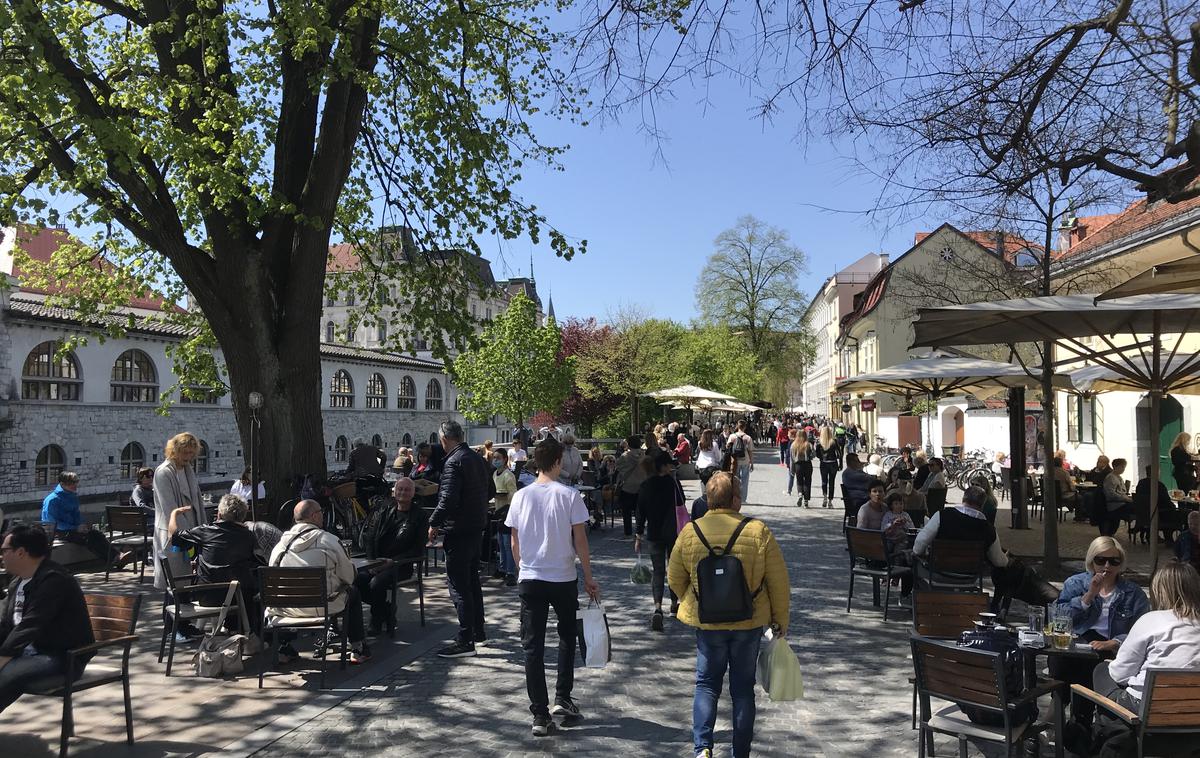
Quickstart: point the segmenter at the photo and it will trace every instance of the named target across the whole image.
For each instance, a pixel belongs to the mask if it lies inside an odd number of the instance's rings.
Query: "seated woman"
[[[1121,578],[1126,556],[1123,546],[1113,537],[1101,536],[1092,541],[1087,551],[1085,561],[1086,571],[1070,577],[1065,582],[1057,604],[1067,609],[1071,616],[1074,635],[1105,657],[1117,652],[1136,620],[1149,610],[1149,601],[1141,588],[1131,581]],[[1052,678],[1071,684],[1086,684],[1090,679],[1094,661],[1054,655],[1049,661],[1049,673]],[[1086,700],[1072,699],[1072,719],[1079,723],[1089,725],[1095,708]]]
[[[1144,614],[1133,625],[1113,661],[1097,665],[1094,674],[1093,690],[1136,713],[1140,710],[1148,671],[1152,669],[1200,669],[1200,576],[1192,566],[1178,562],[1169,562],[1159,568],[1150,583],[1150,597],[1155,609]],[[1104,743],[1092,746],[1087,755],[1137,755],[1136,743],[1120,721],[1102,712],[1098,726],[1103,727]],[[1195,737],[1180,734],[1181,743],[1173,750],[1162,744],[1156,744],[1156,755],[1195,755]]]
[[[985,492],[985,501],[982,509],[982,512],[989,523],[994,525],[998,510],[998,503],[994,494],[992,483],[990,477],[981,474],[972,477],[969,483],[970,487],[977,487],[981,489]]]
[[[947,489],[947,484],[944,469],[944,462],[939,458],[936,457],[929,460],[929,473],[922,484],[919,487],[922,494],[928,494],[929,490],[934,489]]]
[[[1112,472],[1109,458],[1104,455],[1099,455],[1093,468],[1085,473],[1085,480],[1098,487],[1103,486],[1105,478]]]
[[[868,500],[859,508],[856,519],[856,526],[862,529],[881,530],[885,509],[884,501],[885,495],[885,486],[883,482],[877,479],[873,479],[867,484],[868,494]]]

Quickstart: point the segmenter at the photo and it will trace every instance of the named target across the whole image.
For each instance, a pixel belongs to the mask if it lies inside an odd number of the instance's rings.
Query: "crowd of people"
[[[442,423],[438,442],[401,450],[390,466],[398,477],[369,537],[370,569],[356,569],[339,535],[329,532],[322,502],[306,497],[295,504],[289,529],[252,519],[247,500],[265,496],[246,470],[209,519],[191,463],[200,448],[196,437],[184,432],[167,441],[161,465],[137,471],[131,503],[153,512],[153,557],[179,550],[193,556],[200,583],[239,582],[251,629],[229,629],[257,634],[260,623],[307,616],[313,609],[262,607],[256,595],[256,567],[322,567],[326,573],[330,612],[340,615],[351,664],[371,659],[369,640],[396,623],[388,589],[409,580],[431,544],[445,552],[447,589],[458,619],[456,636],[436,654],[451,659],[470,658],[488,638],[481,568],[495,553],[496,577],[516,588],[532,734],[543,737],[557,729],[553,717],[579,718],[583,712],[573,696],[580,586],[593,601],[601,599],[587,542],[598,515],[578,490],[585,476],[620,515],[634,552],[649,558],[648,629],[662,634],[667,616],[696,629],[696,683],[693,698],[693,739],[696,758],[712,758],[717,703],[726,674],[733,703],[733,756],[751,755],[755,716],[755,667],[764,630],[788,634],[791,587],[782,551],[766,522],[743,516],[756,449],[775,444],[797,505],[809,508],[815,475],[820,475],[822,506],[831,507],[836,484],[844,488],[857,528],[880,531],[895,562],[914,565],[940,540],[983,542],[996,595],[1059,608],[1071,618],[1073,636],[1091,646],[1099,659],[1052,657],[1049,674],[1062,682],[1085,684],[1135,712],[1145,693],[1146,672],[1156,668],[1200,668],[1200,513],[1192,512],[1176,543],[1177,559],[1158,569],[1147,592],[1126,577],[1127,551],[1110,533],[1096,538],[1088,548],[1084,569],[1057,589],[1003,549],[995,525],[997,503],[988,478],[972,482],[959,504],[934,510],[919,530],[910,513],[923,511],[930,492],[947,487],[943,461],[906,449],[886,471],[878,455],[859,457],[859,430],[813,419],[780,417],[711,427],[671,423],[625,439],[614,453],[578,448],[572,433],[547,427],[529,447],[519,437],[510,447],[467,445],[462,427],[452,420]],[[64,674],[61,652],[92,641],[78,581],[48,559],[51,539],[42,529],[18,526],[3,536],[3,566],[14,579],[0,617],[0,711],[15,701],[35,679]],[[43,505],[43,521],[53,523],[54,536],[81,544],[114,564],[124,561],[79,513],[78,476],[65,471]],[[1121,749],[1129,734],[1083,699],[1074,698],[1068,737],[1083,755]],[[705,589],[713,556],[735,558],[747,592],[738,610]],[[1120,509],[1135,499],[1115,483],[1125,471],[1119,458],[1084,474]],[[357,440],[348,469],[356,476],[382,476],[388,461],[379,449]],[[559,664],[552,698],[543,666],[550,610],[556,616]],[[679,477],[681,467],[693,467],[703,484],[700,496],[688,504]],[[289,634],[275,640],[281,663],[300,657]],[[185,625],[173,631],[181,642],[200,633]],[[328,655],[333,639],[319,639],[314,654]],[[901,595],[912,592],[912,573],[902,579]],[[167,590],[166,576],[156,569],[154,586]]]

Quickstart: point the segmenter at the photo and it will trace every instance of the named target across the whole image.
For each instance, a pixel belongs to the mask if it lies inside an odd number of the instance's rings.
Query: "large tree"
[[[577,113],[576,92],[549,60],[561,38],[550,30],[537,0],[432,5],[401,0],[348,0],[241,2],[185,0],[3,0],[0,7],[0,221],[56,222],[59,211],[78,228],[98,230],[87,249],[66,250],[52,269],[71,271],[64,298],[86,316],[126,303],[119,277],[98,279],[99,267],[71,265],[62,259],[100,256],[145,286],[150,283],[180,304],[187,292],[200,311],[169,316],[212,334],[223,352],[244,446],[248,444],[248,395],[263,393],[261,458],[269,492],[284,494],[292,473],[324,470],[318,340],[331,233],[357,246],[359,266],[335,283],[343,291],[358,292],[368,315],[401,303],[405,329],[389,329],[394,335],[425,335],[440,356],[464,346],[474,327],[466,311],[465,287],[479,283],[476,266],[456,265],[479,253],[476,236],[548,238],[555,252],[569,258],[576,250],[511,189],[529,162],[553,162],[560,149],[539,144],[526,117],[533,112],[570,117]],[[399,244],[394,234],[373,231],[385,225],[415,227],[411,246]]]
[[[574,423],[584,435],[591,436],[596,421],[608,415],[622,404],[623,398],[606,386],[593,384],[588,391],[583,390],[576,376],[570,391],[557,414],[558,418]],[[598,324],[595,318],[579,319],[571,317],[561,328],[562,341],[560,356],[564,358],[586,355],[596,355],[605,351],[616,349],[617,336],[611,326]]]
[[[519,293],[502,312],[485,328],[477,346],[457,356],[453,364],[453,375],[460,392],[460,410],[469,418],[482,421],[498,413],[521,425],[538,411],[558,410],[572,385],[575,358],[560,356],[561,333],[553,319],[539,326],[535,303],[528,297]]]

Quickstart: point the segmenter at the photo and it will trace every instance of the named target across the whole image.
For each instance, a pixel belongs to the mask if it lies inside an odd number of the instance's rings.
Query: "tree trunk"
[[[1044,342],[1042,346],[1043,357],[1042,374],[1043,415],[1045,420],[1045,441],[1043,453],[1044,474],[1043,483],[1044,568],[1049,572],[1056,572],[1059,568],[1059,549],[1057,523],[1057,501],[1055,483],[1053,472],[1055,444],[1055,391],[1052,381],[1053,372],[1052,343]]]

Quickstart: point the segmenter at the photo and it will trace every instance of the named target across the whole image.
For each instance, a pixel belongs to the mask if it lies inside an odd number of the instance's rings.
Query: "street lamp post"
[[[257,429],[259,422],[257,413],[263,404],[263,395],[257,391],[249,393],[248,404],[250,412],[249,447],[249,465],[251,477],[251,489],[250,493],[251,501],[251,520],[258,520],[257,505],[257,495],[258,483],[255,456]]]

